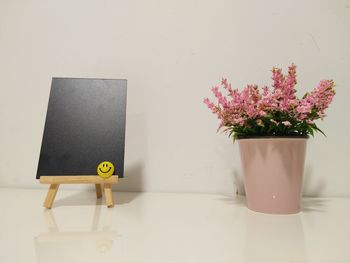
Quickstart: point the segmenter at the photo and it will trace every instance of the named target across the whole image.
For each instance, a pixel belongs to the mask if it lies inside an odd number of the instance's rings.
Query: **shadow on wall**
[[[233,178],[233,182],[234,186],[236,189],[236,194],[239,195],[245,195],[244,183],[243,178],[243,174],[240,170],[236,169],[234,169],[232,174]]]
[[[113,190],[117,191],[140,192],[144,190],[144,173],[145,161],[147,150],[147,137],[145,121],[145,114],[131,114],[127,116],[126,140],[125,163],[125,167],[124,180],[123,178],[119,180],[118,184],[113,185]]]
[[[303,196],[310,197],[321,197],[323,194],[326,187],[326,183],[324,179],[315,177],[313,172],[312,167],[310,164],[306,164],[306,167],[304,173],[303,192]]]
[[[134,164],[127,167],[125,171],[125,175],[124,178],[119,179],[118,184],[114,185],[113,186],[113,190],[118,191],[136,192],[140,192],[144,190],[144,172],[143,165],[140,161],[139,163]]]
[[[327,210],[328,201],[327,199],[317,198],[306,198],[308,199],[303,199],[301,205],[301,211],[305,213],[308,212],[320,212],[318,213],[326,212]]]

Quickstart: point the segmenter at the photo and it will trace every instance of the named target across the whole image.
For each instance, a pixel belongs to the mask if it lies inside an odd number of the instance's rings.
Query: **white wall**
[[[222,76],[228,77],[235,87],[241,87],[247,83],[270,84],[270,70],[274,65],[286,68],[289,63],[294,62],[298,65],[300,93],[312,88],[323,78],[333,78],[337,85],[337,94],[334,102],[328,112],[328,117],[320,126],[327,132],[327,139],[319,135],[309,141],[305,183],[305,193],[309,195],[336,196],[350,196],[350,175],[349,171],[350,141],[349,107],[350,89],[350,1],[267,0],[263,1],[231,0],[204,1],[200,0],[149,0],[145,1],[113,0],[0,0],[0,186],[40,187],[35,177],[48,99],[51,76],[82,77],[128,78],[128,100],[126,158],[126,177],[117,188],[121,190],[169,191],[233,193],[241,180],[241,171],[237,145],[233,145],[223,134],[216,134],[217,121],[202,103],[203,97],[210,96],[210,87],[219,82]]]

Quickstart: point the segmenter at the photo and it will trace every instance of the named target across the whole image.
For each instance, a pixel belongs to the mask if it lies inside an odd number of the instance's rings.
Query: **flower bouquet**
[[[302,98],[298,98],[295,87],[297,83],[296,76],[296,67],[293,63],[289,68],[287,76],[283,74],[281,68],[272,68],[272,75],[273,83],[271,88],[265,86],[260,89],[257,85],[247,85],[241,92],[237,89],[233,89],[226,79],[221,80],[221,90],[219,86],[212,87],[212,91],[217,100],[216,104],[207,98],[203,101],[208,107],[220,120],[219,128],[227,132],[234,141],[238,139],[243,168],[248,207],[255,211],[271,213],[295,213],[300,211],[300,201],[306,146],[306,141],[309,135],[314,136],[315,131],[325,134],[314,122],[326,116],[325,112],[335,95],[334,84],[333,80],[322,80],[310,93],[306,93]],[[226,92],[224,96],[222,90]]]

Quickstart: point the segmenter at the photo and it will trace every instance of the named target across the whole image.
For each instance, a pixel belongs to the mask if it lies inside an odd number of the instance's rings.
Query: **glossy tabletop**
[[[116,205],[113,209],[106,208],[101,200],[96,200],[94,191],[63,190],[64,186],[59,191],[52,210],[46,210],[41,206],[47,191],[0,188],[0,263],[25,262],[102,262],[106,259],[110,262],[137,263],[151,262],[174,263],[216,262],[220,263],[231,262],[267,262],[271,263],[294,262],[350,262],[350,198],[322,198],[304,199],[302,212],[294,215],[269,215],[252,212],[245,207],[244,197],[219,195],[167,193],[127,193],[113,192]]]

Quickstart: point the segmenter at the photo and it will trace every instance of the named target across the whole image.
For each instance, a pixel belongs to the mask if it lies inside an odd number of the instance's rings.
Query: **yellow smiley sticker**
[[[102,162],[98,165],[97,170],[98,175],[103,178],[108,178],[113,175],[114,171],[114,166],[111,162],[107,161],[103,161],[105,162]]]

